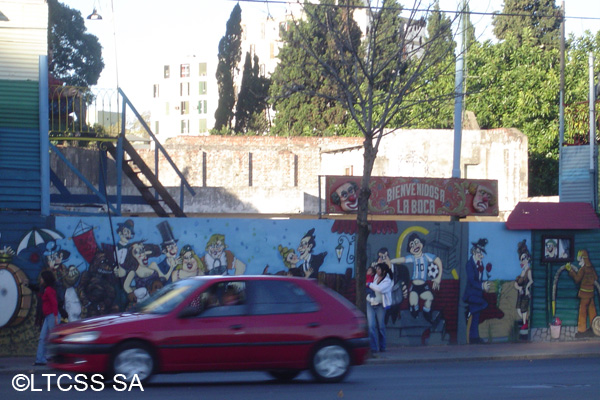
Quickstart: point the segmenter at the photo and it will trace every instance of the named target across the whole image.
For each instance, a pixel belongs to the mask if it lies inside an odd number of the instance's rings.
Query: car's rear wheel
[[[300,373],[300,371],[296,370],[273,370],[267,372],[274,378],[279,381],[290,381],[297,377]]]
[[[116,375],[121,375],[118,379],[131,382],[137,374],[137,380],[144,382],[154,373],[155,363],[152,353],[148,346],[140,342],[127,342],[117,348],[112,359],[112,372]]]
[[[317,346],[314,351],[311,359],[310,368],[311,372],[316,379],[321,382],[338,382],[344,379],[350,370],[351,363],[350,354],[344,345],[338,341],[325,341]]]

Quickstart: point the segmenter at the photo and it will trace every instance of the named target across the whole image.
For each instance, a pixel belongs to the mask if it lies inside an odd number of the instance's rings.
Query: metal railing
[[[95,195],[98,200],[108,204],[109,200],[116,204],[108,207],[111,213],[120,215],[122,200],[130,200],[132,196],[122,197],[122,163],[126,161],[122,138],[126,137],[126,132],[136,125],[136,133],[148,136],[149,147],[154,149],[154,175],[159,179],[159,162],[162,156],[180,179],[180,207],[183,211],[184,203],[185,187],[193,197],[195,192],[166,150],[158,140],[144,119],[121,89],[95,89],[67,86],[49,87],[49,135],[51,143],[50,149],[74,172]],[[56,145],[72,143],[77,146],[93,144],[102,150],[101,142],[116,142],[117,151],[116,164],[116,195],[110,197],[106,193],[106,187],[96,189],[89,179],[79,172],[77,166],[67,160]],[[131,122],[127,120],[128,108],[134,116]],[[105,177],[98,177],[98,182],[106,183]],[[74,203],[78,203],[77,196],[73,196]],[[64,191],[69,189],[62,187],[63,199]],[[158,200],[158,192],[155,195]]]

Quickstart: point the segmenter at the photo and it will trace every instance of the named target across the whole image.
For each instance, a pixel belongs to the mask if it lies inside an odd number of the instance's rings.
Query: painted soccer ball
[[[438,275],[440,271],[439,272],[439,268],[436,264],[430,263],[427,269],[427,274],[429,279],[435,279]]]

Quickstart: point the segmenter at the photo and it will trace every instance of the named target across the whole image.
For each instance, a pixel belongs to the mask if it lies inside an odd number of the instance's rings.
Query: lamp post
[[[345,260],[347,264],[352,264],[355,258],[354,253],[351,249],[355,242],[355,236],[349,237],[345,235],[341,235],[338,240],[338,244],[335,249],[337,259],[339,264],[340,263],[345,251],[346,253],[346,260]],[[347,252],[344,244],[345,242],[348,246]]]

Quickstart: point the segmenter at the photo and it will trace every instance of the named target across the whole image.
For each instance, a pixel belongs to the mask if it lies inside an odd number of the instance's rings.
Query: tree
[[[230,130],[233,117],[233,108],[235,104],[235,95],[234,80],[241,57],[241,42],[242,38],[241,17],[241,8],[239,4],[235,4],[226,25],[226,33],[219,42],[218,61],[216,76],[218,87],[219,98],[218,105],[215,115],[215,130],[219,131],[225,128]]]
[[[525,29],[531,29],[534,40],[533,45],[542,45],[549,49],[559,47],[560,33],[560,25],[562,18],[561,11],[556,5],[554,0],[504,0],[504,7],[501,14],[497,14],[493,17],[494,33],[497,38],[501,40],[505,39],[511,32],[520,44],[523,40]]]
[[[260,133],[265,132],[267,128],[265,112],[268,105],[266,100],[268,95],[270,80],[260,75],[260,68],[258,55],[254,55],[254,63],[252,63],[252,58],[249,52],[247,52],[243,71],[241,87],[236,104],[235,123],[235,133],[247,133],[251,131]]]
[[[405,112],[400,114],[398,118],[405,118],[405,126],[416,129],[448,129],[454,127],[454,99],[446,95],[454,90],[455,82],[455,56],[454,51],[456,47],[452,30],[452,20],[439,10],[439,1],[435,1],[432,11],[427,21],[427,37],[429,41],[438,43],[435,47],[436,54],[431,54],[431,58],[436,60],[436,64],[420,75],[416,89],[410,94],[410,100],[416,104]],[[442,102],[434,101],[438,105],[432,113],[432,102],[420,100],[438,99],[445,96],[446,101]]]
[[[509,127],[517,128],[528,137],[529,168],[529,196],[550,195],[558,193],[558,131],[559,77],[559,58],[558,49],[546,50],[537,45],[537,39],[529,29],[524,29],[520,37],[509,33],[503,42],[494,44],[489,41],[471,46],[467,60],[470,77],[467,88],[469,109],[475,112],[481,129]]]
[[[305,63],[297,65],[296,75],[289,75],[289,82],[280,89],[280,93],[292,95],[299,92],[311,99],[315,97],[330,102],[336,102],[352,120],[357,130],[363,135],[363,168],[359,192],[355,257],[355,271],[358,307],[365,309],[365,271],[367,263],[367,242],[370,231],[368,222],[370,189],[370,180],[379,145],[384,134],[392,128],[400,127],[405,121],[395,118],[401,113],[424,101],[434,104],[438,101],[454,97],[454,87],[450,93],[426,100],[412,98],[411,94],[418,89],[422,75],[445,59],[444,52],[439,50],[444,41],[423,39],[419,42],[419,30],[423,25],[417,11],[422,8],[417,0],[406,18],[400,18],[401,6],[394,0],[360,2],[360,8],[352,1],[323,1],[318,5],[304,3],[303,12],[317,30],[305,30],[306,25],[298,22],[292,34],[286,36],[290,46],[295,46],[304,52],[297,58]],[[368,22],[362,43],[358,45],[356,41],[353,16],[363,12]],[[328,86],[314,85],[302,72],[313,75],[322,76],[330,82]],[[318,40],[308,34],[316,31],[324,36]],[[329,50],[325,53],[320,47],[326,42]]]
[[[102,48],[97,37],[86,32],[84,20],[80,12],[69,7],[55,0],[48,0],[49,15],[48,36],[49,72],[55,77],[63,81],[68,85],[73,86],[87,87],[97,84],[100,75],[104,67],[102,56]]]
[[[330,74],[323,74],[318,59],[330,60],[328,66],[336,75],[343,74],[337,53],[343,53],[344,57],[349,57],[351,52],[359,50],[361,32],[349,13],[343,13],[343,7],[334,7],[334,0],[323,0],[320,5],[305,4],[305,19],[293,21],[288,31],[282,30],[284,44],[278,55],[280,60],[271,78],[272,82],[270,94],[276,114],[272,134],[285,136],[316,135],[330,135],[338,133],[348,120],[348,113],[336,98],[337,83]],[[338,31],[347,30],[348,48],[337,48],[329,32],[330,28]],[[297,44],[306,40],[307,47],[302,47]],[[316,96],[315,93],[327,94],[324,96]]]

